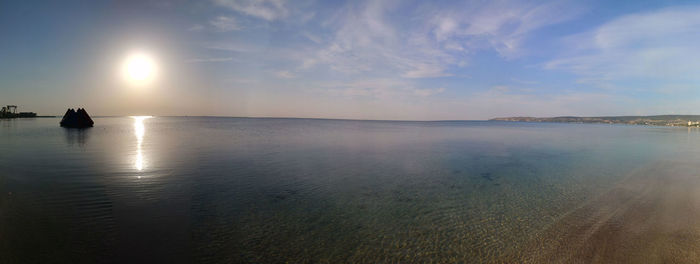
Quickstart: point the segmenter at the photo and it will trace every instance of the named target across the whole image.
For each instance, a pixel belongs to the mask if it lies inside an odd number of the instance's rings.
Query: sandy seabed
[[[660,161],[634,171],[624,180],[609,191],[567,214],[529,242],[501,258],[497,263],[700,263],[700,170],[697,162],[687,161]]]

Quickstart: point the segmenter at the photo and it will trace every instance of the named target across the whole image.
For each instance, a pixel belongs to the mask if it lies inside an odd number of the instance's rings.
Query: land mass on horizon
[[[489,119],[491,121],[525,122],[543,122],[566,123],[590,123],[613,124],[645,125],[662,126],[675,126],[698,127],[700,126],[700,115],[652,115],[650,116],[609,116],[587,117],[569,116],[547,117],[504,117]]]

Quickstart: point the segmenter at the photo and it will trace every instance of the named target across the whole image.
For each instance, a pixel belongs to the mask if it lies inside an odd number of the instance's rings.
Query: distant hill
[[[594,123],[617,124],[647,125],[668,126],[700,126],[700,115],[655,115],[653,116],[612,116],[590,117],[565,116],[555,117],[508,117],[489,119],[492,121],[529,122],[546,122],[569,123]]]

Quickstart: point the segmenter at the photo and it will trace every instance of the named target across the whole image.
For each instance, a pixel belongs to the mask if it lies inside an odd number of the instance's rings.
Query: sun
[[[147,54],[143,53],[135,53],[128,56],[125,60],[123,66],[123,73],[124,77],[129,83],[137,85],[143,85],[151,83],[155,78],[157,67],[155,61],[152,57]]]

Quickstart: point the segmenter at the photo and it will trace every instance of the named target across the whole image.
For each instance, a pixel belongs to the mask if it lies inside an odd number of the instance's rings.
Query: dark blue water
[[[177,263],[204,262],[230,263],[329,262],[489,262],[517,249],[575,209],[607,191],[641,167],[677,156],[699,158],[700,132],[684,128],[606,125],[485,122],[402,122],[284,119],[158,117],[152,118],[95,118],[95,127],[83,130],[59,128],[57,118],[0,120],[0,263],[45,263],[144,262]]]

